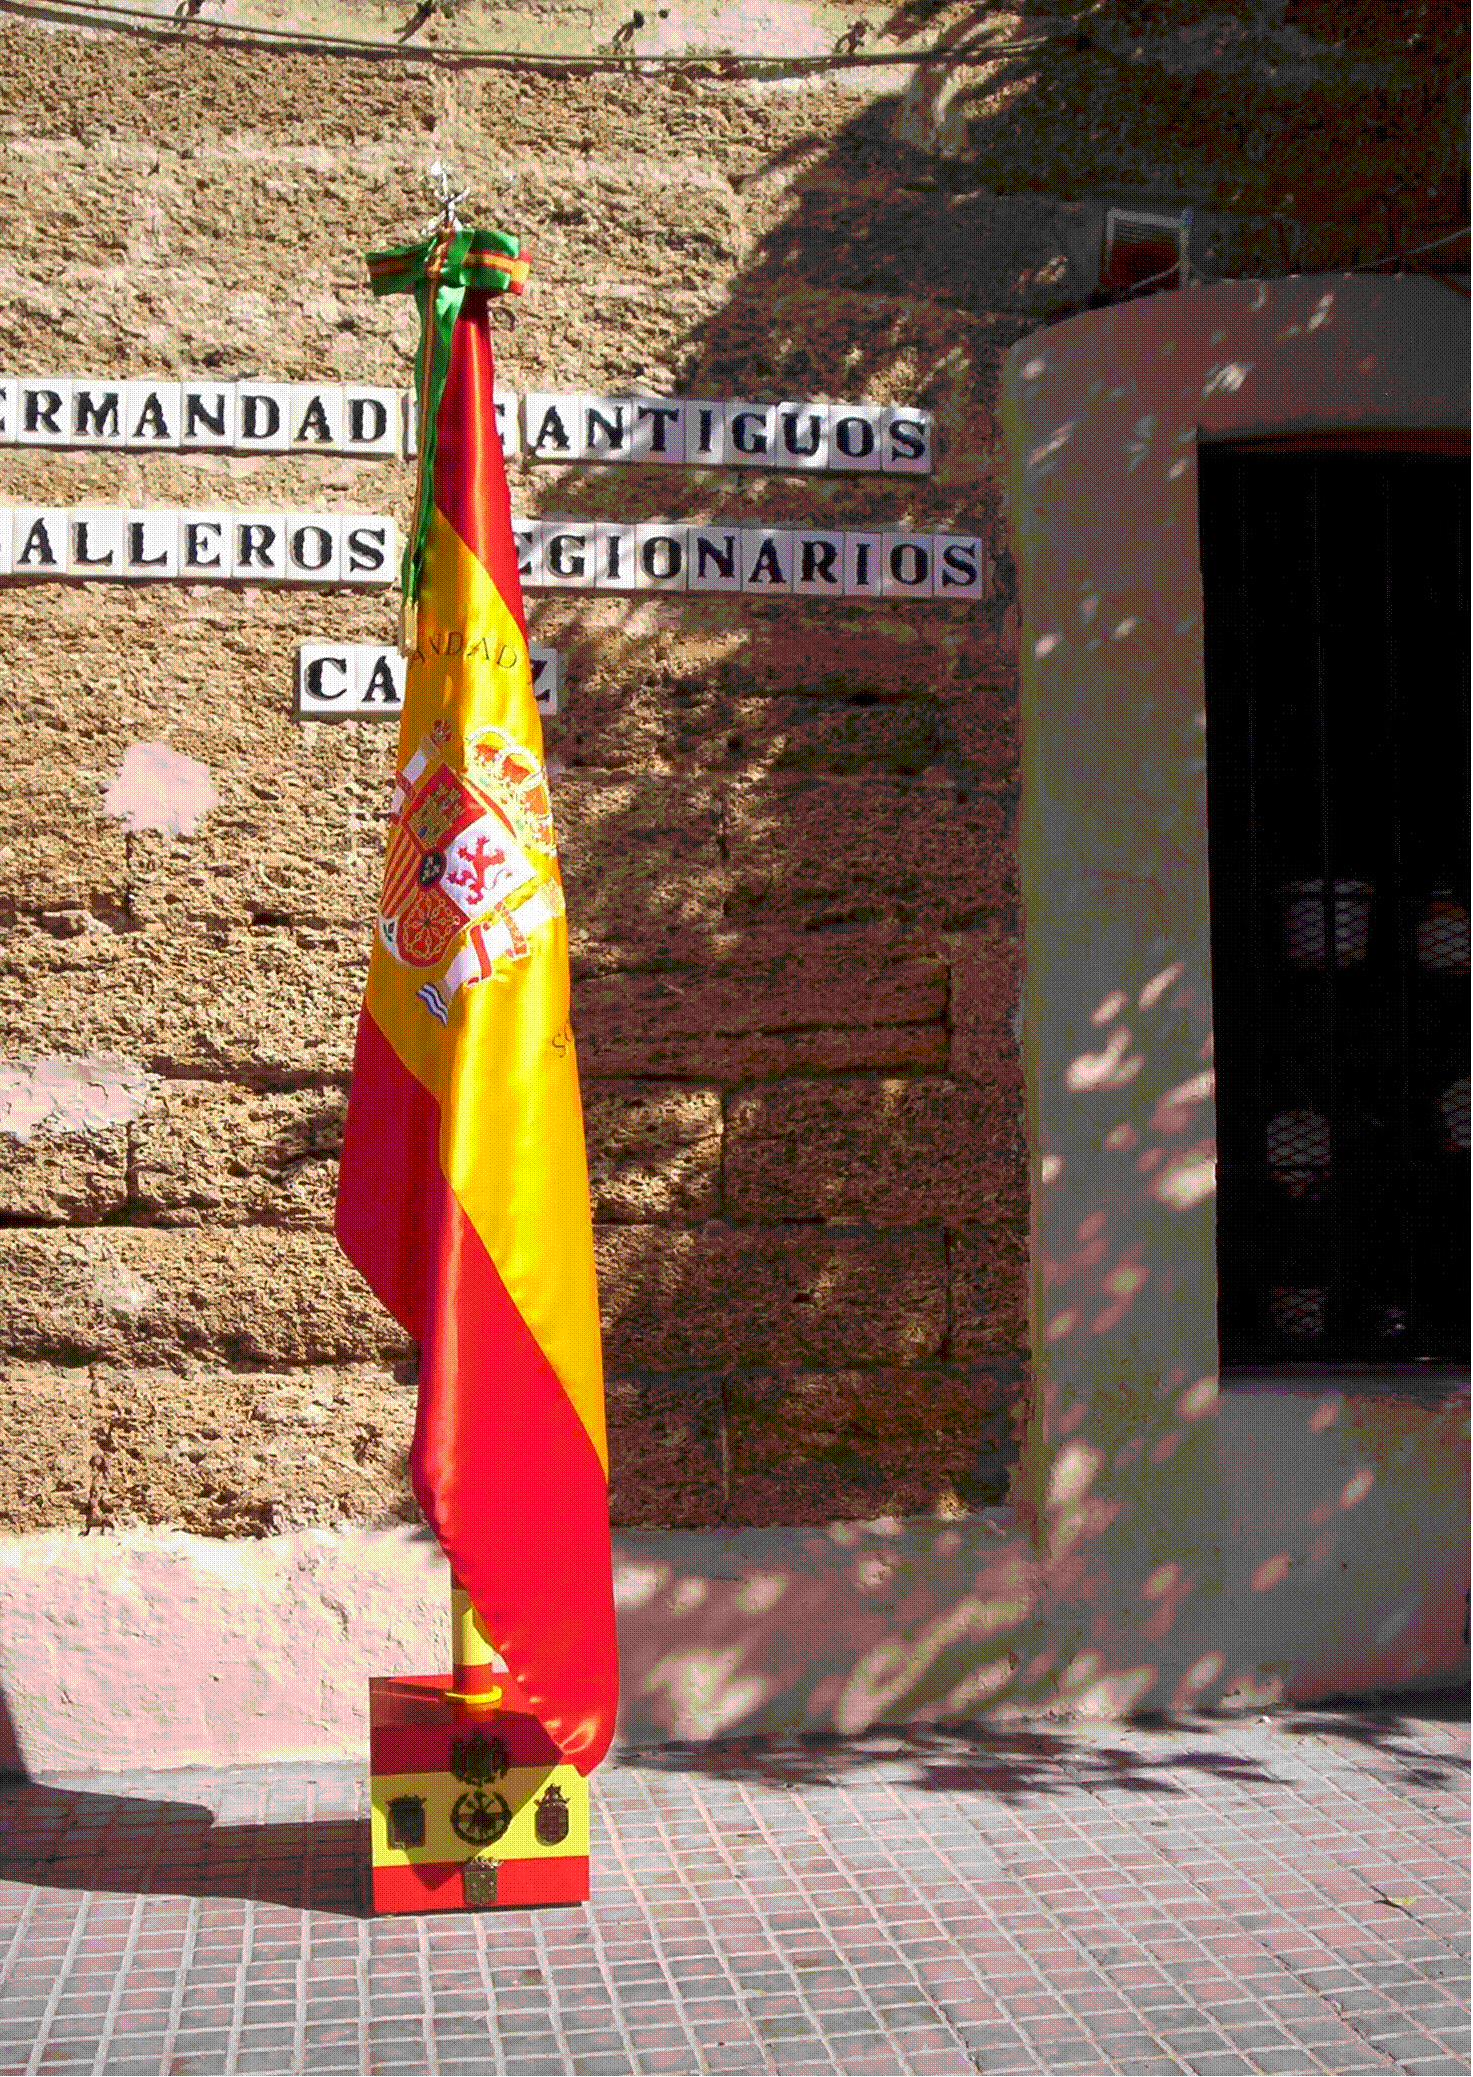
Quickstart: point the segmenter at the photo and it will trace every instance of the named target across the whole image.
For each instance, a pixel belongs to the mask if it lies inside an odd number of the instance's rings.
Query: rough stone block
[[[167,1084],[132,1130],[134,1214],[162,1225],[258,1223],[285,1226],[331,1226],[338,1161],[346,1096],[339,1088],[321,1088],[262,1093],[228,1084],[183,1082]]]
[[[619,642],[612,633],[576,665],[576,694],[548,735],[558,754],[574,767],[765,776],[789,772],[916,773],[935,761],[941,745],[941,712],[935,685],[943,673],[913,648],[873,634],[863,640],[833,630],[824,641],[795,623],[781,641],[753,643],[750,628],[713,631],[694,627],[674,629],[653,646]],[[570,628],[564,642],[577,644],[580,631]]]
[[[698,1232],[632,1225],[597,1229],[596,1239],[607,1358],[612,1368],[642,1372],[726,1372],[825,1362],[841,1348],[852,1362],[920,1363],[940,1351],[947,1327],[944,1239],[935,1231],[870,1231],[860,1228],[707,1227]]]
[[[998,1207],[994,1216],[947,1234],[951,1328],[947,1351],[955,1361],[982,1360],[1021,1376],[1026,1372],[1029,1352],[1028,1301],[1028,1243],[1026,1190],[1020,1177],[1014,1204]]]
[[[810,290],[909,299],[922,281],[929,299],[977,313],[996,311],[1042,313],[1060,307],[1063,271],[1053,226],[1054,205],[1046,197],[933,192],[918,209],[918,196],[889,178],[860,179],[850,165],[803,174],[793,183],[755,183],[747,211],[747,234],[758,240],[763,262],[780,276],[801,263]]]
[[[0,1364],[0,1429],[6,1441],[0,1453],[0,1530],[9,1535],[45,1528],[81,1528],[86,1521],[90,1471],[88,1376],[86,1369],[7,1360]]]
[[[119,916],[125,908],[128,882],[127,840],[124,831],[101,816],[103,772],[90,770],[87,747],[75,747],[76,728],[70,728],[65,740],[49,729],[19,747],[19,755],[0,771],[0,921],[26,912],[60,920],[67,911],[87,911],[106,916]]]
[[[785,1378],[743,1374],[728,1380],[725,1391],[729,1475],[728,1522],[754,1526],[931,1514],[955,1515],[1006,1497],[1011,1455],[1010,1408],[991,1380],[961,1368],[937,1366],[914,1370],[865,1370]]]
[[[127,1195],[127,1127],[119,1125],[88,1133],[38,1133],[21,1142],[0,1129],[0,1222],[35,1224],[90,1224],[115,1218],[124,1211]]]
[[[949,1223],[979,1217],[1002,1196],[1012,1200],[1023,1162],[1018,1092],[1006,1083],[960,1084],[937,1078],[827,1078],[814,1081],[784,1081],[741,1092],[728,1100],[724,1159],[725,1211],[731,1219],[761,1221],[823,1217],[855,1219],[878,1225],[919,1225],[944,1219]]]
[[[554,796],[561,868],[567,895],[571,944],[578,949],[591,940],[650,942],[671,933],[716,926],[721,919],[726,880],[722,855],[720,799],[714,789],[690,780],[653,777],[607,781],[566,773],[556,779]]]
[[[302,925],[188,931],[88,929],[61,937],[30,925],[0,931],[0,1049],[29,1052],[36,1043],[36,1005],[45,1002],[48,1032],[66,1031],[70,1045],[91,1051],[125,1054],[163,1075],[226,1074],[259,1082],[348,1073],[369,953],[368,927]]]
[[[205,1358],[222,1366],[274,1366],[403,1359],[407,1342],[327,1234],[258,1228],[195,1231],[116,1228],[78,1230],[0,1229],[0,1343],[23,1358],[71,1364],[89,1361],[184,1367]]]
[[[49,1052],[17,1053],[0,1062],[0,1218],[9,1223],[92,1223],[121,1214],[127,1199],[128,1125],[152,1098],[152,1080],[137,1062],[118,1056],[63,1055]]]
[[[640,1083],[592,1086],[584,1103],[594,1217],[607,1221],[672,1220],[688,1224],[716,1216],[719,1209],[722,1119],[718,1093],[676,1084]]]
[[[1017,783],[1019,749],[1015,668],[1008,660],[985,653],[978,655],[971,644],[951,659],[941,685],[947,765],[955,775],[968,783],[992,789],[1011,787]]]
[[[419,1518],[407,1481],[407,1452],[414,1424],[415,1388],[402,1375],[370,1365],[336,1365],[330,1369],[236,1374],[197,1365],[180,1372],[104,1366],[92,1374],[91,1413],[95,1466],[91,1505],[94,1526],[161,1524],[216,1536],[256,1534],[342,1522],[374,1524]]]
[[[616,1527],[699,1527],[723,1519],[721,1387],[713,1378],[610,1378],[606,1396],[609,1432],[611,1517]]]
[[[809,928],[895,923],[937,928],[1011,917],[1017,899],[1003,803],[988,793],[965,795],[947,783],[873,778],[831,778],[761,786],[748,781],[730,788],[726,831],[732,884],[729,918],[787,922]]]
[[[587,972],[573,982],[572,1007],[584,1070],[593,1078],[649,1074],[728,1083],[758,1076],[843,1068],[939,1065],[944,1058],[945,962],[928,952],[889,944],[861,931],[820,937],[730,933],[687,951],[687,962],[666,971]]]
[[[946,947],[951,973],[949,1016],[950,1034],[949,1070],[957,1078],[1021,1090],[1021,1066],[1015,1024],[1020,985],[1021,945],[1016,938],[969,932],[948,938]]]

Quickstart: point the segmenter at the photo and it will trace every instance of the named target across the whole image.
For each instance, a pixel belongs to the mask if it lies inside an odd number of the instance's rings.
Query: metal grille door
[[[1199,476],[1206,629],[1207,739],[1218,1119],[1219,1322],[1223,1364],[1431,1362],[1466,1359],[1469,1345],[1469,638],[1467,462],[1442,456],[1221,447],[1203,449]]]

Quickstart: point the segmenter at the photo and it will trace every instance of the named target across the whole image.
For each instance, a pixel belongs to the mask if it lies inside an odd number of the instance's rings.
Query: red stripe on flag
[[[439,411],[433,500],[465,544],[479,560],[525,634],[525,624],[504,463],[489,400],[493,396],[494,368],[486,295],[468,292],[453,331],[447,380]]]
[[[439,1165],[440,1106],[402,1063],[366,1008],[360,1018],[336,1214],[338,1242],[420,1350],[419,1411],[409,1469],[417,1501],[530,1705],[572,1765],[591,1773],[611,1743],[617,1699],[617,1650],[609,1569],[608,1498],[604,1468],[566,1391],[525,1323]]]

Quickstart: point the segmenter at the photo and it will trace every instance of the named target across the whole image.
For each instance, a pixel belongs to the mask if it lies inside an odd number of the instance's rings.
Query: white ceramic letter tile
[[[884,596],[930,598],[933,590],[934,561],[932,536],[927,533],[888,531],[883,535],[882,585]]]
[[[542,553],[542,586],[546,589],[593,589],[595,580],[595,529],[592,524],[553,519],[541,521]]]
[[[397,582],[400,574],[400,554],[397,530],[394,521],[380,516],[346,513],[341,515],[342,535],[341,583],[350,586],[379,587]]]
[[[494,391],[493,404],[499,439],[504,457],[510,458],[518,453],[520,447],[518,401],[516,392],[497,386]]]
[[[844,597],[844,537],[842,533],[795,530],[793,537],[793,589],[805,595]]]
[[[292,513],[288,515],[286,575],[289,581],[321,585],[336,585],[341,572],[341,523],[336,514],[319,513]]]
[[[241,382],[236,389],[236,445],[240,451],[284,452],[291,441],[292,385],[268,382]]]
[[[289,429],[291,447],[294,451],[324,453],[341,452],[345,444],[344,390],[341,384],[291,384],[290,389]]]
[[[935,538],[936,562],[934,595],[945,598],[974,598],[983,596],[987,588],[989,572],[988,559],[982,541],[976,535],[938,534]]]
[[[844,535],[844,591],[846,597],[881,597],[883,588],[883,536],[874,532],[849,531]]]
[[[579,459],[581,455],[580,396],[565,394],[528,393],[525,399],[525,451],[532,460],[567,461]]]
[[[742,587],[742,534],[739,528],[714,525],[688,528],[688,588],[697,591],[739,591]]]
[[[298,652],[296,692],[296,711],[304,717],[339,718],[353,710],[353,648],[346,644],[311,643],[301,645]]]
[[[73,380],[69,419],[73,445],[77,447],[121,447],[125,440],[126,385],[123,381]]]
[[[121,510],[106,508],[80,508],[69,513],[67,556],[67,574],[80,578],[99,579],[123,575],[124,547],[123,526],[125,515]]]
[[[71,383],[66,378],[22,377],[18,384],[15,439],[22,445],[66,446],[71,444],[70,423]]]
[[[628,397],[587,395],[582,397],[579,418],[582,445],[581,458],[591,462],[622,462],[630,459],[632,402]]]
[[[560,659],[557,649],[534,645],[529,649],[535,704],[542,715],[557,715],[560,702]]]
[[[649,523],[636,526],[637,568],[637,585],[640,590],[682,591],[687,588],[686,529],[683,525]]]
[[[343,446],[345,452],[356,455],[397,455],[399,448],[399,400],[397,392],[389,388],[359,385],[344,385]]]
[[[232,514],[234,546],[234,576],[241,582],[281,582],[286,576],[286,514],[279,511],[249,511]]]
[[[11,519],[11,570],[16,577],[65,574],[67,551],[67,523],[71,515],[63,508],[18,507],[13,508]]]
[[[881,468],[881,432],[882,406],[836,404],[829,407],[829,467],[836,471],[875,471]]]
[[[394,646],[360,644],[353,647],[351,689],[355,710],[369,718],[396,716],[402,709],[407,661]]]
[[[630,400],[632,412],[632,457],[635,461],[658,464],[679,464],[685,461],[685,407],[677,400],[637,396]]]
[[[725,405],[714,400],[686,400],[684,404],[685,444],[684,459],[688,466],[711,466],[724,464],[726,457],[725,424]]]
[[[785,402],[778,405],[776,416],[776,467],[783,470],[806,471],[825,471],[829,465],[828,411],[826,405]]]
[[[0,444],[14,444],[16,439],[16,413],[18,389],[16,378],[5,376],[0,378]]]
[[[230,579],[234,570],[233,514],[222,510],[183,510],[178,514],[177,535],[178,575],[188,581],[218,581]]]
[[[123,516],[123,578],[133,581],[154,581],[178,575],[178,533],[177,514],[173,509],[128,510]]]
[[[891,406],[883,408],[881,416],[881,457],[883,470],[888,473],[929,473],[933,465],[933,416],[929,411],[913,407]]]
[[[636,527],[628,524],[599,522],[595,527],[596,586],[599,590],[626,591],[635,589],[638,581]]]
[[[180,437],[181,386],[178,381],[145,379],[129,380],[125,387],[125,440],[129,448],[170,450],[179,448]]]
[[[776,424],[776,406],[735,403],[724,406],[726,437],[726,459],[728,463],[743,466],[773,467]]]
[[[523,591],[540,588],[542,543],[539,523],[514,514],[511,523],[519,576]]]
[[[793,534],[790,530],[747,529],[742,532],[742,553],[743,591],[784,593],[792,589],[792,558]]]
[[[180,447],[187,449],[230,449],[236,444],[236,403],[235,384],[181,382],[180,427]]]

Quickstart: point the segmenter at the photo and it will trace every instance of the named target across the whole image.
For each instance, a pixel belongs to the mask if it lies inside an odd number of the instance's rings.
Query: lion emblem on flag
[[[396,779],[378,927],[380,939],[394,960],[427,976],[416,997],[442,1024],[459,989],[491,977],[530,955],[532,937],[563,911],[549,793],[541,760],[499,727],[485,726],[466,739],[463,771],[446,758],[452,731],[441,721],[424,739]]]

